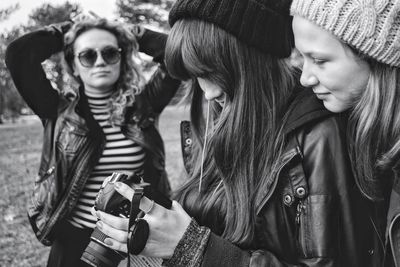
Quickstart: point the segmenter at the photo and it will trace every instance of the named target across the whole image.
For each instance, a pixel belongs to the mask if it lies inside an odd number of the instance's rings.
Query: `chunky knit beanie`
[[[194,18],[206,21],[215,24],[236,37],[243,42],[264,52],[279,57],[288,57],[294,44],[291,26],[291,18],[289,15],[290,0],[177,0],[169,14],[169,22],[171,26],[178,20],[185,18]]]
[[[344,42],[380,62],[393,66],[400,67],[400,0],[293,0],[291,8],[291,14],[301,16],[315,23],[319,26],[333,34]]]

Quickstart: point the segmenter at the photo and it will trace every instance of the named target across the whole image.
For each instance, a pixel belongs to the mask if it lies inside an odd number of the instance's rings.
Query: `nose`
[[[106,64],[100,52],[99,54],[98,52],[97,56],[94,66],[105,66]]]
[[[205,95],[206,100],[213,100],[217,98],[221,97],[222,93],[218,91],[214,90],[207,90],[207,88],[204,92],[204,97]]]
[[[300,83],[305,87],[310,87],[314,86],[318,83],[318,79],[317,78],[310,69],[310,68],[307,63],[305,63],[303,64],[302,73],[300,79]]]

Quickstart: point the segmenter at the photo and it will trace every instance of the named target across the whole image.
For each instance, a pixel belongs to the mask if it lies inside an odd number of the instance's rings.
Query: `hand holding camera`
[[[140,253],[144,256],[168,259],[172,256],[175,248],[190,223],[191,218],[176,201],[173,201],[170,210],[157,203],[157,200],[152,201],[149,197],[144,196],[140,199],[139,208],[146,213],[141,219],[146,221],[149,227],[149,236],[144,248]],[[101,231],[109,236],[105,241],[108,247],[118,251],[127,252],[128,230],[127,232],[129,220],[111,215],[103,212],[98,212],[99,218],[102,225]],[[115,189],[123,196],[127,199],[132,199],[136,191],[124,183],[116,183]],[[131,242],[136,242],[134,237]]]
[[[144,182],[140,176],[120,173],[114,173],[106,178],[101,187],[95,201],[94,210],[96,215],[102,211],[104,215],[99,219],[110,218],[109,222],[119,230],[117,236],[121,238],[119,240],[126,243],[127,240],[132,240],[129,244],[129,253],[138,254],[142,251],[146,244],[149,233],[149,228],[146,221],[142,219],[143,213],[140,209],[141,198],[145,195],[155,200],[149,200],[153,205],[155,201],[166,208],[170,208],[172,204],[170,200],[151,187],[150,184]],[[104,230],[103,223],[99,221],[91,236],[91,240],[89,244],[82,255],[81,259],[92,266],[105,267],[112,267],[117,266],[122,259],[126,257],[126,253],[121,253],[120,251],[127,252],[125,244],[125,249],[117,248],[117,250],[110,249],[107,242],[108,237],[113,235]],[[132,194],[129,195],[129,200],[117,192],[115,185],[123,185],[132,190]],[[129,230],[129,238],[123,236]]]

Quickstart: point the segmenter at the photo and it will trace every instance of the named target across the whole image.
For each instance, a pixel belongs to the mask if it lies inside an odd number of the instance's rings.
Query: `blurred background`
[[[16,90],[4,62],[5,49],[9,43],[23,34],[47,25],[68,20],[71,14],[92,11],[102,17],[135,23],[139,23],[154,30],[167,32],[169,28],[167,21],[168,17],[168,12],[175,0],[85,0],[75,1],[53,0],[0,0],[0,7],[0,266],[45,266],[49,249],[41,244],[34,235],[26,216],[26,204],[33,188],[33,182],[36,175],[39,163],[42,141],[42,127],[39,120],[26,105]],[[175,188],[183,182],[181,176],[183,169],[179,132],[180,121],[188,117],[188,108],[184,105],[177,105],[184,93],[183,89],[178,92],[176,97],[163,113],[159,121],[160,131],[164,139],[167,157],[167,170],[172,187]],[[65,76],[59,63],[61,57],[57,55],[46,61],[43,66],[49,79],[57,90],[66,90]],[[155,67],[150,58],[141,55],[139,61],[147,78]]]
[[[63,22],[69,19],[71,15],[83,12],[92,11],[101,16],[110,19],[116,19],[133,23],[139,23],[148,27],[161,31],[168,31],[168,12],[175,0],[83,0],[74,2],[62,0],[42,0],[38,1],[26,0],[2,0],[0,3],[0,113],[0,124],[5,121],[14,120],[20,115],[29,113],[29,111],[15,89],[4,62],[4,56],[7,45],[13,40],[25,33],[53,23]],[[45,66],[49,78],[58,89],[63,90],[62,85],[61,65],[56,63],[60,60],[54,57],[53,62],[49,61]],[[145,71],[151,70],[151,61],[145,59],[143,65]]]

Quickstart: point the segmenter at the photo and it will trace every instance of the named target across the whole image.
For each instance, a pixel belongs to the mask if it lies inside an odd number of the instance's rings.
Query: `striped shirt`
[[[113,127],[109,122],[108,105],[109,93],[102,94],[90,92],[85,92],[87,96],[90,109],[95,119],[101,127],[104,133],[106,141],[104,150],[97,164],[94,168],[87,181],[81,195],[73,212],[70,221],[75,226],[82,228],[86,227],[90,228],[94,228],[97,220],[90,211],[93,206],[97,194],[105,178],[115,172],[125,172],[143,174],[143,168],[145,153],[142,147],[137,144],[123,135],[119,126]]]

